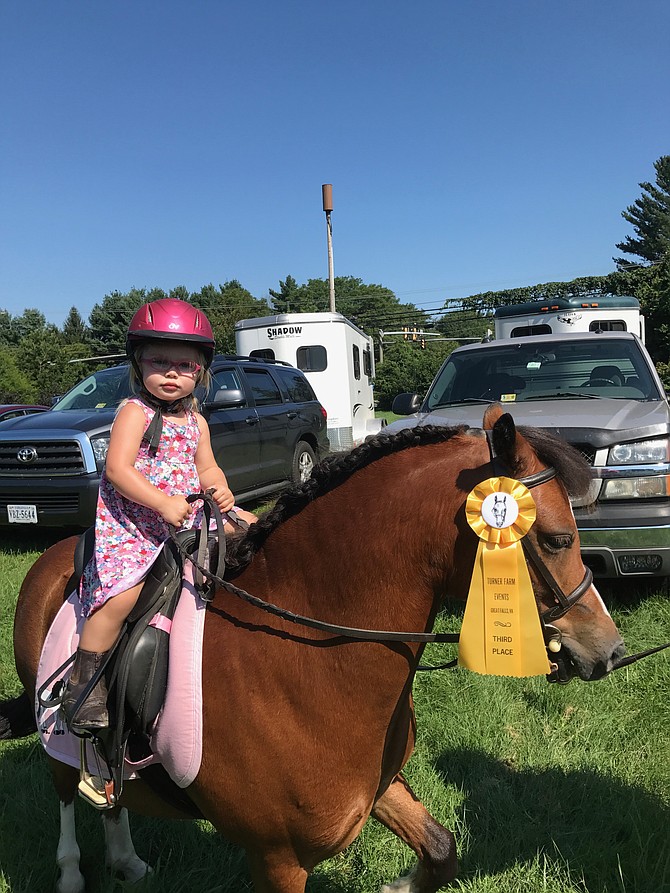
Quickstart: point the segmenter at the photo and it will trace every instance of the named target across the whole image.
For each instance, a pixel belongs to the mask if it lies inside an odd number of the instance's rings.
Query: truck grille
[[[63,514],[77,513],[79,509],[79,499],[76,494],[50,495],[42,495],[36,496],[34,492],[25,494],[13,494],[9,496],[0,496],[0,511],[7,518],[7,505],[36,505],[38,515]]]
[[[0,443],[0,476],[47,476],[86,473],[85,464],[80,445],[75,439],[71,441],[37,441],[32,443],[24,441],[6,442]],[[20,461],[19,454],[34,450],[35,456],[28,455],[28,461]]]
[[[595,462],[595,448],[589,444],[581,443],[573,443],[572,445],[575,449],[579,451],[589,464],[589,465],[593,466]]]

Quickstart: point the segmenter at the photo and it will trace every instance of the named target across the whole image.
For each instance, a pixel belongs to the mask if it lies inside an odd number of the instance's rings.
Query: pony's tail
[[[20,696],[0,702],[0,740],[7,740],[25,737],[37,731],[36,721],[31,702],[25,690]]]

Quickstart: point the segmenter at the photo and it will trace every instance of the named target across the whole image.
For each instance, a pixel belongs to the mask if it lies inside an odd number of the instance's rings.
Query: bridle
[[[557,628],[552,626],[552,622],[564,616],[582,597],[591,586],[593,581],[593,574],[586,565],[584,576],[581,582],[569,595],[565,594],[543,561],[537,549],[528,536],[524,536],[521,541],[526,557],[550,590],[556,602],[554,606],[539,614],[545,640],[550,651],[560,651],[561,633]],[[517,479],[529,489],[550,481],[556,477],[555,468],[549,467],[534,474]],[[632,664],[645,657],[659,652],[670,647],[670,642],[623,658],[613,664],[612,671]],[[494,473],[504,474],[504,469],[493,445],[492,431],[485,429]]]
[[[189,495],[188,502],[202,500],[204,508],[202,525],[197,536],[197,558],[180,542],[176,529],[170,526],[170,538],[181,555],[194,566],[196,573],[196,586],[204,601],[211,602],[214,596],[214,584],[261,610],[288,622],[327,633],[342,639],[378,642],[421,643],[458,643],[459,633],[410,632],[368,629],[334,624],[292,612],[257,597],[224,579],[226,541],[221,513],[209,492]],[[543,611],[538,611],[545,641],[550,651],[559,651],[561,647],[561,632],[552,622],[561,618],[589,591],[593,581],[592,571],[586,565],[582,580],[567,596],[546,565],[534,544],[525,536],[521,540],[526,558],[544,582],[555,600],[555,604]],[[215,519],[219,551],[216,573],[204,565],[210,518]],[[540,471],[517,479],[530,490],[556,479],[556,470],[551,466]],[[612,669],[618,669],[670,646],[670,643],[621,659]],[[490,451],[493,474],[504,474],[501,462],[495,451],[490,430],[484,429]],[[457,659],[434,666],[417,666],[419,670],[445,669],[457,666]]]
[[[188,497],[189,501],[202,500],[205,508],[202,528],[199,533],[198,558],[193,558],[193,553],[187,550],[176,535],[176,531],[171,527],[171,538],[177,549],[195,568],[199,575],[196,584],[204,579],[209,581],[209,595],[205,591],[204,600],[211,601],[213,597],[213,582],[250,604],[285,621],[348,639],[383,642],[442,643],[458,643],[459,633],[409,632],[358,628],[329,623],[292,612],[257,597],[238,587],[223,578],[223,569],[225,565],[225,539],[221,514],[209,493],[199,493]],[[526,543],[527,536],[522,539],[527,558],[542,578],[555,598],[556,604],[539,615],[546,641],[560,642],[560,631],[550,623],[564,616],[592,585],[592,574],[587,567],[582,582],[567,596],[544,563],[536,548]],[[204,566],[205,545],[210,516],[216,520],[219,546],[218,566],[216,572]],[[556,469],[548,468],[518,480],[530,489],[548,482],[556,477]],[[492,440],[488,437],[494,474],[500,463],[493,448]],[[455,666],[455,661],[442,666]]]
[[[540,613],[540,619],[545,635],[545,640],[560,640],[560,633],[555,627],[551,626],[552,622],[561,618],[579,601],[592,585],[593,579],[592,571],[586,565],[583,579],[573,591],[566,595],[545,563],[536,547],[527,535],[520,540],[527,560],[543,580],[555,599],[555,605]],[[530,490],[556,478],[556,471],[552,466],[517,480]],[[506,470],[495,450],[491,430],[485,428],[494,475],[504,475]]]

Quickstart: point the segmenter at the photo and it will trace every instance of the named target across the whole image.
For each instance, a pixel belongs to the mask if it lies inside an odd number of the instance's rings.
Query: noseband
[[[526,557],[551,592],[556,602],[554,606],[540,613],[540,618],[543,628],[553,637],[558,631],[549,625],[554,621],[563,617],[583,596],[591,586],[593,581],[593,575],[591,569],[586,566],[583,579],[571,593],[566,595],[546,565],[536,547],[527,536],[521,538],[522,546]],[[556,469],[549,467],[534,474],[519,478],[520,483],[524,484],[529,490],[542,485],[556,478]],[[492,442],[492,431],[485,429],[487,439],[491,456],[491,463],[495,474],[504,476],[505,470]]]
[[[564,616],[582,597],[592,585],[593,575],[590,568],[586,567],[583,579],[579,584],[570,594],[566,595],[546,565],[534,544],[525,536],[521,541],[527,559],[533,566],[545,583],[556,600],[556,604],[540,614],[540,618],[543,623],[550,623]],[[548,468],[535,474],[519,479],[529,490],[550,481],[556,477],[556,471],[552,468]]]

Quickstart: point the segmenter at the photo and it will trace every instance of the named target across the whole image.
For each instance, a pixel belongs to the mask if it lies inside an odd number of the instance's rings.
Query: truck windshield
[[[429,410],[457,403],[478,401],[487,402],[495,400],[506,402],[587,397],[633,400],[656,400],[663,399],[636,342],[607,336],[596,341],[575,340],[547,341],[521,344],[489,345],[484,349],[457,352],[448,359],[428,394],[426,403]]]
[[[122,400],[130,396],[129,367],[124,365],[110,368],[96,372],[90,375],[64,395],[52,408],[54,412],[71,410],[102,411],[116,408]]]

